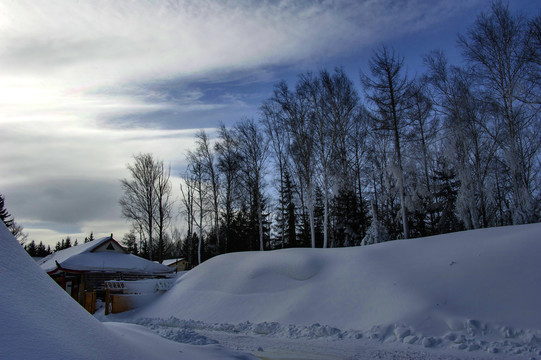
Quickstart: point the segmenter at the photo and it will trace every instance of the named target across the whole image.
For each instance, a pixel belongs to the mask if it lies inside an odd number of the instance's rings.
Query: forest
[[[382,45],[374,50],[365,71],[356,79],[349,78],[343,68],[301,73],[293,84],[280,80],[262,104],[257,118],[244,118],[229,126],[218,124],[215,131],[196,133],[195,147],[184,155],[187,165],[180,186],[182,199],[173,200],[171,169],[150,153],[136,155],[128,168],[130,177],[121,180],[123,194],[120,200],[123,217],[133,225],[122,241],[133,253],[158,261],[173,257],[185,257],[194,265],[221,253],[296,247],[341,247],[367,245],[390,240],[421,237],[457,231],[540,221],[541,199],[541,117],[541,14],[534,17],[511,13],[505,4],[496,1],[489,12],[480,14],[467,32],[456,39],[463,58],[460,65],[450,64],[443,50],[435,50],[423,56],[424,72],[414,77],[408,75],[405,58],[391,47]],[[174,223],[180,206],[182,224]]]

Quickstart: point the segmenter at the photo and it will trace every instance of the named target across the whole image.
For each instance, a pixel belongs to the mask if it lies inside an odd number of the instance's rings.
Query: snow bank
[[[396,241],[364,247],[333,249],[292,249],[264,252],[234,253],[213,258],[178,279],[174,287],[154,303],[131,314],[132,318],[177,319],[191,319],[209,324],[220,323],[224,326],[249,322],[252,333],[271,333],[278,328],[292,332],[287,324],[306,332],[316,323],[314,330],[346,335],[345,329],[355,329],[346,334],[382,339],[391,338],[410,344],[419,344],[429,347],[443,342],[474,350],[479,346],[475,336],[493,336],[499,339],[520,338],[523,343],[537,342],[541,334],[541,312],[539,308],[541,296],[541,224],[485,229],[403,241]]]
[[[247,359],[252,357],[230,351],[218,346],[195,347],[168,341],[150,332],[141,326],[126,324],[102,324],[87,312],[61,289],[26,253],[9,232],[4,224],[0,223],[0,287],[2,291],[0,298],[0,357],[7,359],[159,359],[179,358],[180,352],[183,359],[221,359],[226,358]]]

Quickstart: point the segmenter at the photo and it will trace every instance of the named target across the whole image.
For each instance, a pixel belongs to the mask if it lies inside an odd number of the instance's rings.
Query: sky
[[[4,194],[7,209],[29,235],[28,239],[53,244],[67,236],[81,241],[92,232],[98,237],[113,233],[118,240],[129,230],[129,222],[122,218],[118,201],[121,195],[120,179],[129,177],[127,166],[136,154],[149,152],[172,168],[172,187],[177,196],[186,153],[194,144],[193,135],[202,128],[211,133],[220,123],[231,125],[244,117],[257,118],[260,104],[272,95],[273,85],[283,79],[292,84],[299,73],[343,66],[360,91],[359,72],[365,69],[373,50],[382,44],[392,46],[403,55],[411,77],[423,72],[422,57],[432,49],[443,49],[452,62],[460,62],[460,53],[456,46],[457,33],[465,33],[480,12],[491,9],[489,0],[345,0],[327,1],[129,0],[79,0],[0,0],[0,167],[0,194]],[[510,9],[530,15],[540,13],[541,0],[510,0]],[[182,218],[175,219],[176,227],[183,228]]]

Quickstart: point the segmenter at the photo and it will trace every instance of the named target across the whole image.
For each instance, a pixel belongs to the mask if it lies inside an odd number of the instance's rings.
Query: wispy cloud
[[[387,0],[294,2],[290,1],[175,0],[81,0],[0,1],[0,174],[0,192],[10,192],[15,201],[12,205],[13,215],[31,224],[74,223],[84,228],[120,222],[113,214],[96,208],[116,208],[118,187],[110,186],[126,175],[125,168],[132,154],[147,151],[168,162],[175,161],[181,166],[184,150],[192,144],[191,131],[181,129],[207,126],[211,119],[244,111],[257,106],[249,103],[250,99],[227,91],[212,93],[210,85],[238,80],[253,84],[260,79],[271,80],[273,68],[339,54],[351,48],[365,48],[396,35],[418,31],[472,6],[472,1]],[[88,199],[70,195],[57,203],[47,197],[57,189],[66,189],[88,195]],[[36,228],[36,234],[51,234],[50,230]],[[31,198],[38,200],[34,209],[27,205]],[[86,211],[87,204],[92,204],[93,212]]]
[[[0,104],[8,118],[35,117],[37,111],[42,118],[51,115],[94,119],[97,115],[114,116],[124,112],[150,112],[169,105],[159,94],[151,98],[112,96],[95,96],[96,92],[172,79],[182,79],[187,83],[196,79],[220,78],[239,71],[245,72],[263,67],[305,60],[317,56],[330,56],[352,46],[359,47],[384,40],[393,34],[416,31],[471,5],[471,1],[319,1],[315,2],[261,1],[98,1],[39,0],[35,1],[17,1],[0,4],[0,82]]]
[[[1,62],[3,67],[24,75],[33,74],[39,77],[58,78],[76,88],[115,85],[124,82],[143,81],[182,76],[190,77],[213,71],[240,69],[303,59],[307,56],[341,50],[345,47],[370,43],[383,40],[397,31],[406,32],[418,30],[451,15],[455,12],[471,5],[471,1],[331,1],[325,2],[249,1],[73,1],[12,1],[2,6],[3,19],[0,25],[2,46]]]

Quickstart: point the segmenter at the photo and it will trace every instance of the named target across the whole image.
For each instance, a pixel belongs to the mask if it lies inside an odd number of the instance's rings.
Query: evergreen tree
[[[5,200],[4,196],[0,193],[0,220],[5,224],[8,229],[12,227],[14,223],[13,219],[5,207]]]
[[[23,232],[23,227],[15,222],[13,217],[9,213],[5,207],[5,200],[4,196],[0,193],[0,219],[6,226],[10,231],[17,241],[22,245],[26,242],[28,236],[29,235]]]
[[[55,252],[66,249],[72,247],[71,239],[69,236],[65,238],[67,239],[62,239],[62,240],[57,242],[55,246],[54,251]]]
[[[92,231],[88,237],[85,237],[84,242],[85,243],[87,243],[91,241],[95,240],[93,233]]]
[[[358,203],[358,198],[353,191],[348,191],[344,189],[341,189],[333,202],[333,211],[332,213],[334,229],[333,234],[333,247],[354,246],[360,245],[361,241],[365,234],[367,226],[366,209],[362,209]]]
[[[198,242],[199,242],[197,234],[194,232],[187,235],[185,239],[182,242],[182,254],[185,258],[190,264],[194,265],[198,263]]]
[[[323,247],[324,241],[324,220],[325,212],[324,195],[322,189],[318,186],[315,191],[314,219],[315,239],[315,247]]]
[[[372,203],[372,209],[371,213],[372,217],[372,222],[366,234],[361,243],[361,245],[367,245],[379,243],[387,241],[391,239],[388,232],[386,227],[379,221],[376,207],[374,203]]]
[[[31,257],[35,257],[38,256],[38,249],[36,245],[34,240],[33,240],[28,244],[24,246],[24,247],[27,252]]]
[[[445,233],[463,230],[465,226],[459,220],[455,213],[456,203],[460,185],[459,181],[454,170],[448,166],[447,162],[443,156],[437,160],[437,167],[434,171],[433,180],[435,192],[434,193],[434,206],[433,210],[436,223],[436,233],[440,234]]]
[[[135,233],[133,229],[129,232],[129,233],[125,234],[121,242],[127,249],[128,251],[129,252],[135,255],[138,255],[137,241]]]
[[[41,240],[39,244],[37,247],[37,251],[36,256],[39,257],[44,257],[49,255],[52,253],[49,245],[46,249],[42,241]]]
[[[286,222],[285,223],[285,241],[287,247],[293,247],[297,245],[297,237],[296,233],[297,225],[297,219],[296,208],[294,200],[295,187],[287,170],[284,175],[284,201]]]

